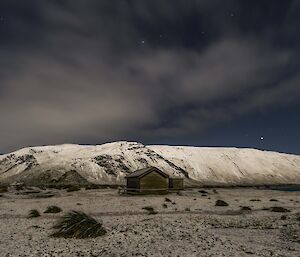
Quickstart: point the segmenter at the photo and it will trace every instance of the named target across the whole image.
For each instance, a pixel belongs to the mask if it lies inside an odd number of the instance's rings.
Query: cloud
[[[1,139],[0,152],[8,151],[22,146],[70,142],[79,143],[99,143],[110,140],[133,138],[152,140],[167,137],[175,137],[205,132],[209,128],[232,120],[249,113],[271,110],[277,106],[292,104],[300,100],[298,68],[300,63],[296,60],[297,48],[273,44],[272,33],[268,33],[268,37],[261,37],[251,33],[244,33],[231,23],[229,12],[235,1],[228,2],[227,9],[223,9],[213,1],[191,1],[190,5],[181,0],[176,4],[172,1],[118,1],[118,4],[105,1],[90,1],[86,3],[79,1],[67,1],[63,4],[57,1],[51,2],[35,2],[27,5],[27,15],[19,11],[18,5],[9,4],[6,9],[11,18],[5,26],[7,38],[1,43],[1,61],[0,112],[1,122],[0,131]],[[296,24],[294,16],[286,16],[283,20],[278,31],[286,31],[286,25]],[[187,31],[186,39],[195,43],[189,44],[182,35],[178,35],[177,27],[180,32]],[[198,35],[205,27],[209,27],[204,34]],[[189,27],[194,22],[194,31]],[[221,19],[215,18],[222,13]],[[141,44],[141,40],[145,40],[145,44]],[[272,27],[265,30],[273,31]],[[161,32],[165,38],[161,39]]]

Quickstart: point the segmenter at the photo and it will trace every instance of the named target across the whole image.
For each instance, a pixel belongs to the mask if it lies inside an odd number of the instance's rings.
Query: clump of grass
[[[148,214],[157,214],[157,210],[156,212],[152,206],[146,206],[141,209],[143,209],[148,211]]]
[[[149,211],[154,211],[154,208],[151,206],[146,206],[141,209],[143,209]]]
[[[250,211],[253,209],[251,207],[247,206],[242,206],[241,209],[241,211]]]
[[[283,215],[279,218],[282,220],[286,220],[287,218],[287,216],[285,215]]]
[[[230,205],[226,202],[222,200],[217,200],[215,204],[215,206],[227,206]]]
[[[219,194],[218,193],[216,189],[213,189],[213,193],[215,194]]]
[[[208,192],[204,190],[199,190],[198,192],[202,194],[208,194]]]
[[[185,208],[185,211],[190,211],[190,208],[186,207],[188,208]]]
[[[262,201],[259,199],[250,199],[250,201]]]
[[[166,202],[173,202],[168,198],[166,196],[165,201]]]
[[[48,206],[46,210],[45,209],[44,213],[58,213],[62,211],[62,209],[60,207],[56,206]]]
[[[158,213],[158,212],[154,210],[155,211],[151,211],[150,210],[149,215],[154,215]]]
[[[167,208],[168,207],[167,204],[163,203],[165,204],[162,204],[163,209],[164,208]]]
[[[92,217],[82,212],[75,211],[71,211],[62,217],[52,228],[56,230],[52,235],[53,237],[74,238],[82,239],[87,238],[93,238],[104,235],[107,233],[106,229],[102,226],[102,222],[98,221]]]
[[[38,210],[34,209],[33,209],[29,211],[28,218],[35,218],[41,216]]]
[[[271,207],[270,210],[272,212],[283,212],[284,213],[289,212],[291,211],[283,207],[277,206],[273,206],[275,207]]]
[[[269,201],[273,202],[277,202],[279,200],[275,199],[270,199]]]

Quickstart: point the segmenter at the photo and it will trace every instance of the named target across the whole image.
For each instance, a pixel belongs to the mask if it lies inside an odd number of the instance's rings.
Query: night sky
[[[252,147],[261,149],[300,154],[300,0],[218,0],[134,0],[51,0],[1,0],[0,5],[0,154],[28,146],[69,143],[94,144],[120,140],[137,141],[146,144],[155,144]]]

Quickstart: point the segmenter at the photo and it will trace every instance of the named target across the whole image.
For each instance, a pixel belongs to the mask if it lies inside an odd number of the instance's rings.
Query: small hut
[[[177,177],[170,178],[168,174],[155,167],[150,167],[138,170],[125,177],[126,181],[126,192],[130,193],[159,194],[166,194],[170,190],[178,190],[183,189],[183,178]]]
[[[183,190],[184,188],[183,182],[183,178],[179,177],[169,177],[169,190],[172,191]]]

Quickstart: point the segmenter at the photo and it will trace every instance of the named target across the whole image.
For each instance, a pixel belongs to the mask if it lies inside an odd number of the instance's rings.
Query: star
[[[261,135],[260,140],[264,140],[264,137],[262,136]]]
[[[140,42],[143,44],[146,42],[143,40]]]

